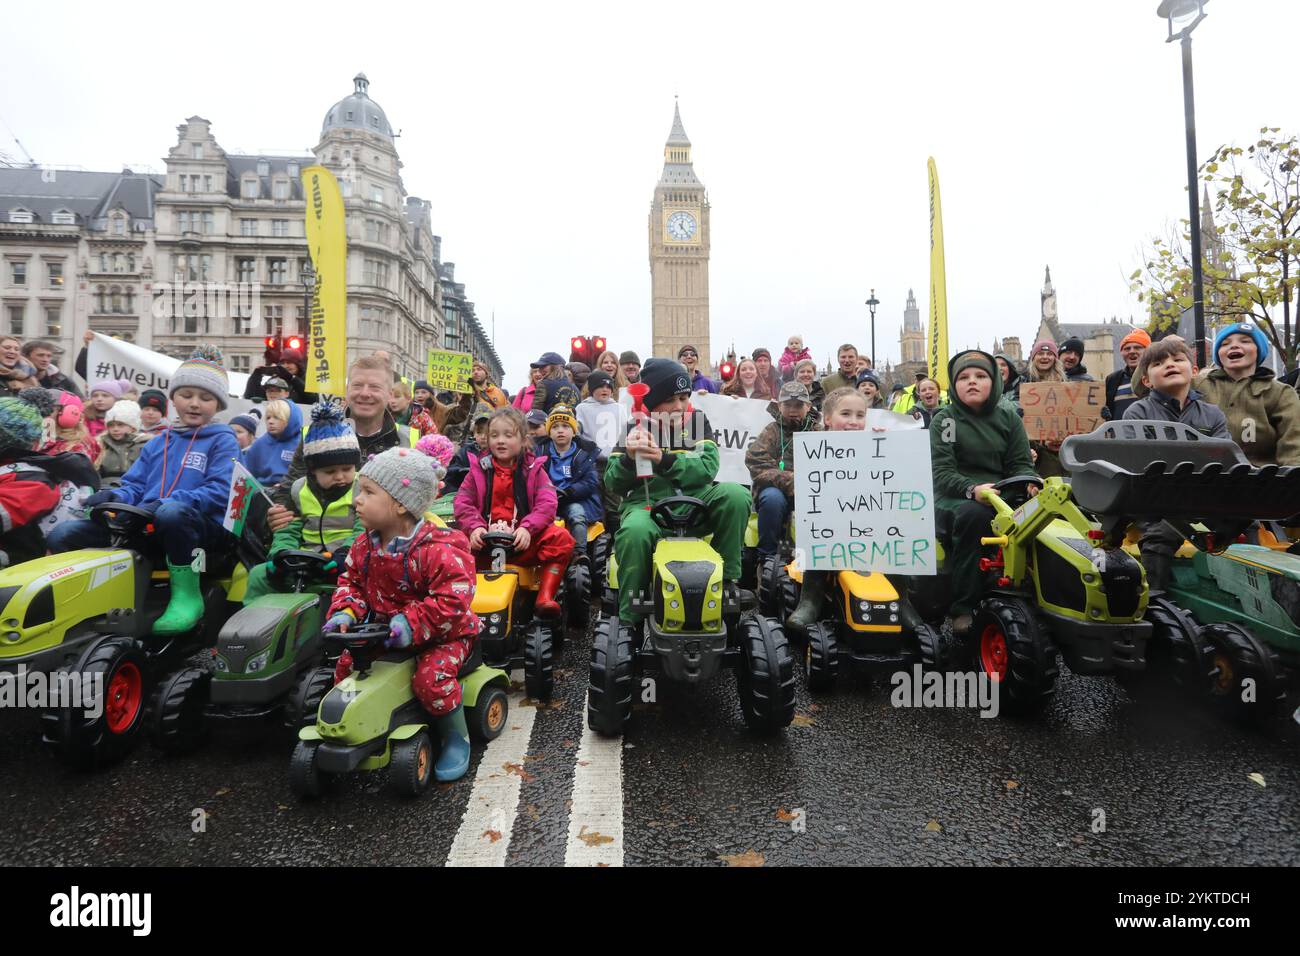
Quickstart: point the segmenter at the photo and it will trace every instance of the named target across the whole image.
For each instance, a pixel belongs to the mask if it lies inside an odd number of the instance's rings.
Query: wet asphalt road
[[[624,865],[835,864],[1300,865],[1300,740],[1280,725],[1263,732],[1239,729],[1208,710],[1136,704],[1112,681],[1063,675],[1056,701],[1046,714],[1033,720],[982,719],[975,710],[907,710],[890,707],[888,686],[842,680],[836,694],[811,696],[799,673],[796,724],[776,739],[757,739],[744,730],[731,675],[698,692],[659,684],[659,703],[638,706],[622,750],[622,835],[610,837],[583,826],[581,842],[616,852]],[[0,863],[62,865],[353,864],[443,865],[466,818],[483,753],[477,749],[467,778],[411,802],[383,790],[384,773],[353,775],[317,803],[301,804],[288,792],[286,773],[292,737],[272,722],[220,725],[207,749],[190,757],[166,758],[144,742],[119,766],[90,776],[65,770],[40,746],[37,716],[29,711],[0,712],[0,787],[7,822],[0,832]],[[585,717],[587,636],[574,635],[565,648],[554,702],[537,710],[524,760],[480,773],[496,783],[518,777],[517,805],[484,808],[510,832],[461,834],[515,865],[562,865],[573,845],[569,821]],[[512,694],[512,724],[532,704]],[[207,819],[204,833],[191,829],[198,808]]]

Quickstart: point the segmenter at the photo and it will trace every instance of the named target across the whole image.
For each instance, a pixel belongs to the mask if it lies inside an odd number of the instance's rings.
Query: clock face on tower
[[[666,230],[670,239],[681,242],[689,241],[695,234],[697,228],[695,219],[689,212],[678,211],[671,214],[667,219]]]

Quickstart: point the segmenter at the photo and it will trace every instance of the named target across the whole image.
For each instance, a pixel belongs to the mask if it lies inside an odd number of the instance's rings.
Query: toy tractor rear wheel
[[[631,700],[634,672],[631,628],[621,625],[616,616],[602,616],[595,629],[590,661],[587,716],[589,728],[604,736],[620,736],[631,716]]]
[[[426,729],[422,729],[411,737],[392,744],[388,783],[390,790],[402,796],[417,797],[426,791],[433,776],[434,756],[430,735]]]
[[[589,563],[571,561],[566,575],[565,590],[565,605],[569,627],[585,630],[589,621],[592,593],[592,570]],[[562,639],[557,632],[556,650],[562,646]]]
[[[106,637],[88,646],[77,663],[61,671],[72,677],[79,677],[83,700],[64,701],[61,706],[48,709],[42,716],[45,740],[52,745],[61,761],[75,768],[85,770],[107,766],[121,759],[135,746],[143,720],[148,676],[146,657],[138,641],[128,637]],[[89,694],[98,691],[98,716],[86,717],[86,710],[93,710]]]
[[[289,783],[291,792],[301,799],[314,799],[320,797],[327,789],[330,778],[329,774],[319,769],[316,764],[317,744],[299,740],[296,745],[291,757],[289,771]]]
[[[1204,626],[1202,633],[1211,649],[1211,660],[1215,669],[1211,695],[1215,702],[1231,711],[1235,717],[1248,724],[1260,724],[1273,717],[1285,702],[1286,690],[1280,662],[1275,652],[1248,629],[1234,623],[1217,623]]]
[[[1119,671],[1116,676],[1133,697],[1152,697],[1171,690],[1192,699],[1199,698],[1211,688],[1214,678],[1211,651],[1201,628],[1189,613],[1163,596],[1152,596],[1144,619],[1153,625],[1146,646],[1146,667],[1141,671]]]
[[[809,690],[815,692],[832,690],[836,684],[839,668],[839,656],[838,643],[833,625],[820,620],[807,628],[807,642],[805,650],[805,658],[807,685]]]
[[[554,646],[551,628],[543,622],[534,621],[526,628],[524,636],[524,661],[525,687],[528,697],[536,701],[549,701],[554,691],[553,666]]]
[[[974,650],[977,669],[999,683],[1000,706],[1009,715],[1026,715],[1041,711],[1053,699],[1058,672],[1055,647],[1040,627],[1029,605],[1016,598],[987,597],[974,609],[971,633],[976,644]]]
[[[925,671],[945,672],[953,668],[955,652],[952,642],[945,637],[940,629],[929,624],[917,624],[914,632],[919,662]]]
[[[599,598],[606,580],[608,556],[611,534],[605,533],[598,536],[588,544],[591,585],[591,597],[593,601]]]
[[[317,721],[320,703],[334,685],[334,667],[322,666],[307,670],[300,677],[289,697],[284,709],[284,718],[286,726],[293,729],[314,725]]]
[[[147,729],[155,745],[165,752],[173,754],[189,753],[199,748],[207,739],[209,728],[206,713],[212,675],[199,667],[188,667],[164,678],[153,694],[147,719]]]
[[[467,708],[468,719],[468,728],[471,736],[476,742],[485,743],[497,738],[505,728],[509,710],[508,694],[500,687],[495,685],[489,685],[480,690],[477,700],[473,708]]]
[[[792,657],[781,625],[763,615],[749,614],[741,618],[739,635],[742,653],[738,674],[739,694],[743,717],[747,726],[757,733],[773,734],[790,724],[793,718],[795,686]]]

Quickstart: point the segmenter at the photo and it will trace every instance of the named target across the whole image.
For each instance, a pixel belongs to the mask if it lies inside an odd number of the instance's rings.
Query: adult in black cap
[[[677,358],[679,363],[683,365],[692,379],[692,387],[694,391],[716,394],[718,390],[717,384],[701,372],[698,366],[698,351],[694,345],[683,345],[678,352]]]
[[[1059,357],[1067,381],[1077,381],[1090,382],[1094,380],[1083,363],[1085,352],[1085,346],[1081,339],[1071,336],[1061,343],[1059,350]]]
[[[619,364],[624,376],[630,384],[638,382],[641,368],[641,361],[635,351],[628,350],[623,352],[619,356]]]
[[[541,370],[542,376],[536,384],[531,410],[539,410],[547,416],[556,404],[563,404],[574,408],[580,402],[580,391],[566,373],[565,362],[557,352],[546,352],[530,367]]]

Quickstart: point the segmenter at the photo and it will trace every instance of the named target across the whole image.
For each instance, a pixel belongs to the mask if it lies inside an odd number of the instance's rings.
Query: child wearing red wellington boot
[[[512,563],[526,566],[541,565],[541,577],[535,608],[539,617],[558,617],[562,612],[556,596],[575,545],[570,532],[555,524],[558,497],[547,471],[547,458],[535,455],[527,439],[525,420],[516,408],[509,407],[496,410],[488,421],[487,454],[469,460],[469,469],[455,500],[456,526],[469,535],[470,549],[476,553],[479,567],[484,570],[491,561],[483,543],[487,531],[507,530],[515,536]]]

